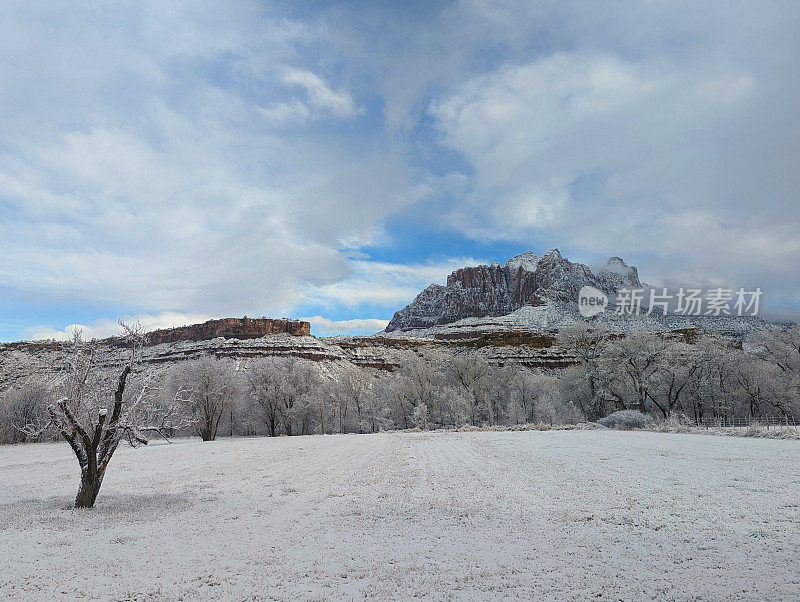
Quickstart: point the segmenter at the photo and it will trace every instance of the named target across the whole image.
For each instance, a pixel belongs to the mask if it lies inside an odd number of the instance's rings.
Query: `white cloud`
[[[383,330],[388,325],[389,321],[382,319],[364,318],[344,320],[332,320],[318,315],[316,316],[304,317],[299,319],[310,322],[312,326],[312,333],[318,336],[330,336],[339,334],[360,333],[369,333],[369,334]]]
[[[60,299],[83,299],[145,308],[225,315],[286,313],[301,296],[300,287],[326,285],[348,277],[350,268],[338,248],[370,242],[385,217],[405,203],[406,171],[391,143],[368,154],[344,138],[315,139],[290,123],[320,114],[342,118],[362,112],[348,92],[329,84],[311,70],[283,66],[304,61],[296,47],[325,38],[324,28],[271,17],[256,4],[246,3],[221,10],[210,5],[180,4],[166,10],[158,2],[129,5],[88,5],[78,12],[68,3],[54,3],[45,8],[19,2],[10,7],[0,25],[0,207],[0,285]],[[301,89],[305,102],[291,96]]]
[[[121,331],[118,321],[107,319],[99,319],[87,325],[81,324],[72,324],[60,331],[48,326],[27,328],[25,338],[27,340],[69,340],[76,331],[80,331],[84,340],[101,339],[119,335]],[[123,322],[130,324],[139,323],[146,332],[156,330],[200,323],[212,318],[202,314],[185,314],[174,312],[164,312],[156,315],[144,314],[133,316],[127,316],[120,318]]]
[[[401,307],[411,302],[421,290],[433,283],[444,284],[448,275],[453,271],[462,267],[481,264],[488,262],[465,257],[454,257],[443,261],[412,264],[404,264],[359,260],[349,260],[352,273],[350,277],[328,285],[307,287],[304,292],[303,302],[319,304],[324,307],[338,306],[352,309],[365,304],[389,309]]]
[[[261,114],[268,120],[272,122],[281,123],[304,121],[311,117],[311,112],[307,106],[299,100],[295,99],[290,102],[283,102],[275,103],[267,107],[260,108]]]
[[[785,172],[775,167],[800,151],[796,140],[781,135],[782,127],[761,103],[768,98],[779,99],[798,86],[796,81],[774,79],[757,55],[735,62],[727,55],[661,56],[580,50],[554,53],[525,64],[512,64],[469,80],[432,104],[430,110],[447,146],[463,154],[474,171],[468,192],[451,208],[447,223],[476,239],[503,240],[543,238],[593,256],[620,254],[634,259],[644,271],[669,281],[703,276],[707,281],[752,282],[757,279],[783,293],[799,289],[786,278],[787,271],[800,269],[796,232],[798,220]],[[585,180],[597,182],[587,192],[580,189]],[[772,143],[766,139],[765,130],[772,131]]]
[[[309,104],[314,108],[328,112],[336,117],[347,118],[363,113],[363,109],[356,106],[350,94],[344,91],[337,92],[330,88],[324,80],[312,72],[298,69],[288,69],[285,74],[283,80],[286,84],[299,86],[306,91]]]
[[[465,155],[475,169],[474,189],[453,212],[450,222],[472,235],[500,239],[558,225],[568,211],[569,185],[583,173],[594,170],[615,168],[639,150],[625,122],[643,104],[649,104],[667,88],[686,84],[685,79],[611,54],[575,54],[557,53],[525,65],[507,67],[469,81],[458,91],[433,104],[431,110],[449,146]]]
[[[300,303],[318,302],[321,307],[400,306],[459,264],[398,266],[349,261],[343,250],[390,242],[392,215],[455,229],[471,238],[571,249],[588,258],[618,254],[636,261],[643,272],[674,279],[689,273],[743,281],[755,274],[786,295],[798,295],[798,172],[792,162],[800,154],[796,20],[798,7],[790,3],[712,8],[695,3],[637,3],[614,7],[592,2],[462,2],[423,9],[383,3],[306,11],[268,2],[201,2],[75,3],[58,0],[44,4],[11,0],[4,5],[0,39],[0,287],[40,295],[52,302],[86,299],[140,308],[153,315],[165,310],[220,315],[286,314]],[[450,255],[446,240],[431,253]]]

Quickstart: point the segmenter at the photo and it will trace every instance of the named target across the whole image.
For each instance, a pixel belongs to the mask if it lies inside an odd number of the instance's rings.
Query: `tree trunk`
[[[360,402],[357,395],[354,401],[355,401],[356,408],[357,412],[358,430],[359,434],[363,434],[362,419],[362,411]]]
[[[102,483],[102,476],[84,469],[82,472],[81,484],[75,502],[75,508],[93,508]]]

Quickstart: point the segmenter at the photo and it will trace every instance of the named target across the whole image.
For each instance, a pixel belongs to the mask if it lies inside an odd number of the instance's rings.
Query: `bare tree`
[[[685,343],[678,341],[670,341],[665,344],[663,355],[658,360],[658,367],[654,380],[654,385],[646,390],[648,397],[661,413],[663,418],[669,418],[681,405],[690,390],[689,386],[698,366],[695,360],[695,348]]]
[[[334,418],[336,423],[336,427],[339,433],[343,433],[347,432],[348,424],[348,418],[350,403],[349,397],[341,394],[341,391],[336,380],[330,382],[326,388],[325,395],[329,400],[330,404],[334,409]]]
[[[280,415],[285,434],[290,436],[300,434],[311,434],[310,413],[311,397],[314,392],[319,393],[319,377],[312,363],[308,360],[289,358],[283,358],[282,362],[278,363],[279,369],[276,373],[277,383],[276,391],[278,395]]]
[[[412,416],[413,422],[416,427],[422,430],[428,430],[429,426],[428,406],[423,403],[418,403],[414,408]]]
[[[451,386],[443,386],[438,389],[438,410],[439,421],[442,426],[448,426],[455,428],[462,426],[468,421],[471,409],[471,396],[466,396],[462,388]]]
[[[752,342],[756,347],[757,354],[763,359],[775,365],[783,372],[788,374],[800,372],[800,325],[776,326],[753,337]]]
[[[614,342],[605,328],[601,325],[590,325],[579,321],[562,329],[558,336],[559,343],[570,349],[579,358],[580,364],[565,371],[566,378],[575,389],[572,397],[578,404],[582,412],[591,419],[596,420],[606,414],[606,405],[612,398],[608,388],[610,376],[607,364],[609,348]]]
[[[365,416],[365,426],[372,432],[377,432],[391,427],[391,421],[389,417],[389,407],[386,387],[384,383],[385,379],[378,379],[371,386],[366,397]]]
[[[749,417],[758,418],[767,409],[773,399],[780,396],[774,391],[773,382],[780,378],[775,366],[767,364],[753,357],[745,357],[735,365],[733,372],[736,376],[740,396],[743,400],[743,404]]]
[[[701,340],[692,353],[692,362],[696,367],[687,388],[689,393],[684,401],[684,413],[697,422],[729,415],[733,412],[729,402],[735,395],[735,383],[734,366],[743,359],[739,353],[713,340]]]
[[[337,396],[341,403],[352,407],[355,411],[356,427],[359,433],[363,433],[365,428],[370,423],[366,418],[367,404],[369,399],[370,389],[368,375],[363,369],[354,367],[342,373],[337,381]],[[374,433],[374,424],[371,430]]]
[[[336,407],[336,400],[331,391],[331,387],[332,383],[329,381],[324,383],[320,381],[320,385],[317,389],[316,394],[311,397],[308,404],[308,408],[311,418],[316,424],[316,432],[320,434],[325,434],[329,432],[331,425],[335,423]]]
[[[250,394],[259,412],[262,421],[266,427],[269,436],[274,437],[278,434],[280,411],[280,397],[277,390],[278,381],[274,377],[276,371],[275,358],[259,358],[248,365],[246,377]]]
[[[796,325],[788,326],[777,326],[754,337],[751,343],[755,345],[755,355],[773,369],[766,372],[765,376],[769,374],[769,381],[772,385],[773,392],[770,396],[770,401],[773,407],[785,416],[800,417],[800,326]]]
[[[649,333],[631,333],[615,341],[613,345],[609,345],[609,359],[614,376],[613,382],[610,388],[611,394],[616,400],[621,409],[629,409],[632,405],[641,412],[646,413],[647,409],[646,405],[651,396],[651,389],[655,384],[659,366],[665,352],[665,342],[657,335]]]
[[[247,371],[251,395],[262,414],[262,418],[271,435],[277,435],[281,429],[285,435],[309,434],[314,430],[313,422],[318,413],[318,404],[311,399],[314,392],[319,393],[319,377],[312,363],[308,360],[284,357],[271,357],[261,359],[251,364]]]
[[[50,387],[44,382],[36,378],[29,378],[17,383],[14,388],[6,391],[0,399],[0,443],[23,443],[36,440],[47,430],[50,420],[47,410],[51,398]]]
[[[410,426],[409,420],[420,428],[428,428],[428,420],[433,416],[438,395],[437,394],[439,375],[436,367],[443,364],[442,356],[438,354],[433,354],[429,357],[425,358],[412,355],[399,371],[399,377],[396,381],[394,391],[396,398],[396,406],[402,417],[402,429]],[[426,426],[420,426],[421,422]]]
[[[47,407],[51,422],[70,446],[78,459],[81,471],[81,482],[75,502],[75,508],[90,508],[94,506],[106,471],[114,453],[123,439],[127,439],[132,445],[147,444],[148,440],[142,432],[142,428],[146,413],[141,412],[151,391],[150,380],[146,378],[140,383],[136,395],[127,395],[127,388],[136,363],[142,340],[140,327],[130,327],[121,323],[125,333],[125,340],[130,350],[130,359],[121,370],[114,386],[109,382],[108,375],[97,366],[95,345],[83,341],[79,332],[74,335],[61,381],[57,385],[58,402]],[[110,413],[106,399],[112,402]]]
[[[195,430],[203,441],[212,441],[216,439],[220,422],[226,410],[231,406],[238,391],[233,367],[230,363],[210,357],[206,357],[191,363],[180,370],[179,376],[180,382],[187,393],[184,399],[186,407],[192,418]]]
[[[445,372],[455,386],[461,387],[465,395],[470,401],[470,417],[472,425],[478,425],[484,416],[484,412],[482,406],[485,401],[486,387],[488,383],[487,378],[489,367],[488,363],[480,356],[468,353],[462,353],[454,356],[450,361],[445,364]]]

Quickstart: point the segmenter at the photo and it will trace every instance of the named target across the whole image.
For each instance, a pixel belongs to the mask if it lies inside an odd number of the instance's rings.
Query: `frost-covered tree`
[[[278,382],[273,378],[276,371],[274,358],[258,358],[248,365],[246,373],[246,379],[249,393],[253,402],[254,408],[267,430],[268,435],[274,437],[278,435],[280,416],[280,398],[276,390]]]
[[[788,417],[800,418],[800,325],[795,324],[788,326],[776,326],[769,330],[756,335],[750,342],[755,348],[755,355],[768,367],[763,375],[766,386],[772,390],[769,400],[773,409],[782,415]]]
[[[584,419],[583,413],[578,410],[571,398],[572,391],[564,387],[563,376],[563,371],[557,372],[534,371],[528,370],[519,372],[518,379],[518,385],[528,399],[526,403],[527,410],[525,422],[553,424],[573,423]]]
[[[695,348],[679,341],[669,341],[664,344],[663,352],[657,360],[658,364],[654,379],[654,383],[646,389],[647,397],[658,410],[664,419],[668,418],[683,406],[688,397],[691,381],[698,367],[695,357]]]
[[[388,429],[394,428],[390,415],[389,398],[391,394],[386,378],[382,379],[378,378],[373,381],[366,399],[365,414],[365,425],[370,432],[376,432]]]
[[[282,433],[287,435],[308,434],[314,431],[313,423],[318,416],[321,400],[313,399],[314,394],[321,395],[319,375],[312,362],[302,359],[283,357],[269,357],[253,362],[247,369],[250,392],[262,414],[263,421],[272,435]]]
[[[614,377],[613,364],[609,362],[601,362],[596,369],[581,364],[570,366],[560,371],[559,385],[562,399],[572,402],[587,419],[594,421],[608,414],[619,402],[611,392],[611,385]]]
[[[457,353],[445,365],[444,372],[453,386],[460,387],[464,395],[469,399],[470,421],[472,425],[477,425],[486,420],[488,412],[486,406],[487,396],[489,389],[489,365],[486,360],[476,354],[468,353]]]
[[[471,396],[467,396],[462,388],[453,386],[443,386],[438,389],[437,400],[437,419],[439,424],[444,427],[456,428],[464,425],[468,423],[470,417],[471,403]]]
[[[320,377],[312,362],[303,359],[285,362],[282,371],[278,373],[279,378],[280,408],[284,431],[286,435],[308,434],[312,432],[310,407],[313,405],[311,400],[314,395],[319,393]]]
[[[361,433],[370,428],[366,415],[368,402],[370,395],[370,384],[366,370],[353,367],[341,373],[336,382],[336,396],[340,403],[351,408],[355,422],[355,430]]]
[[[587,406],[584,410],[595,414],[607,396],[605,387],[607,383],[604,377],[604,361],[608,355],[607,345],[609,340],[609,334],[603,326],[596,326],[581,322],[577,322],[562,329],[558,336],[559,343],[573,351],[580,361],[584,378],[588,389],[588,397]]]
[[[311,395],[307,406],[310,421],[314,423],[315,427],[315,432],[319,434],[331,433],[335,422],[335,400],[330,393],[329,383],[324,383],[320,378],[320,383],[313,395]]]
[[[616,401],[620,409],[636,409],[643,413],[647,413],[647,403],[651,396],[652,388],[656,385],[660,364],[664,356],[666,346],[664,340],[656,334],[648,333],[630,333],[606,346],[608,360],[611,364],[612,377],[609,392]]]
[[[436,407],[441,380],[440,371],[446,360],[442,355],[434,353],[425,358],[415,355],[410,355],[400,370],[395,385],[394,393],[396,397],[395,405],[402,417],[402,428],[407,428],[412,425],[422,428],[427,428],[428,422],[436,413]],[[424,423],[425,427],[420,426],[420,422]]]
[[[185,407],[191,417],[195,431],[203,441],[212,441],[216,439],[221,421],[225,413],[232,405],[238,392],[238,384],[236,380],[233,362],[208,357],[180,366],[178,376],[181,387],[188,392],[183,399]]]
[[[342,395],[340,387],[338,385],[338,381],[334,380],[326,384],[324,396],[328,399],[329,405],[333,410],[333,422],[338,433],[342,434],[348,432],[350,416],[350,401],[348,395]]]
[[[731,403],[736,391],[735,365],[742,357],[718,341],[710,340],[703,340],[696,344],[691,360],[695,368],[687,388],[687,395],[683,402],[683,412],[694,421],[699,422],[731,415],[732,411]]]
[[[119,368],[115,379],[97,365],[95,345],[83,341],[79,332],[74,335],[61,377],[53,391],[56,402],[48,406],[51,423],[71,447],[78,461],[81,472],[80,486],[75,502],[75,508],[89,508],[94,506],[108,466],[121,441],[126,440],[133,445],[147,444],[146,431],[165,427],[177,414],[170,409],[159,418],[160,422],[154,425],[155,411],[147,406],[153,389],[150,378],[142,378],[135,372],[139,348],[142,341],[140,328],[122,324],[125,331],[125,340],[130,350],[129,362]]]
[[[14,387],[0,396],[0,443],[21,443],[37,440],[45,432],[50,421],[47,408],[51,400],[51,387],[40,379],[31,377],[16,383]]]
[[[790,326],[776,326],[768,330],[761,332],[752,338],[751,343],[757,347],[756,351],[762,359],[777,366],[780,372],[798,374],[800,370],[800,325],[795,324]]]

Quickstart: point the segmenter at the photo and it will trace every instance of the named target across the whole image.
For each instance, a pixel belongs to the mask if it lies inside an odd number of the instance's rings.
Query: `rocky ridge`
[[[317,362],[323,373],[331,376],[353,367],[392,372],[403,366],[412,355],[423,356],[434,353],[478,353],[495,366],[513,363],[532,367],[553,368],[574,364],[576,359],[569,351],[559,347],[553,335],[539,335],[527,332],[505,332],[460,338],[379,337],[342,336],[325,338],[287,332],[269,333],[259,337],[251,337],[254,331],[240,319],[215,320],[216,326],[198,325],[156,332],[157,336],[148,336],[148,342],[142,350],[141,361],[148,371],[163,372],[183,362],[210,356],[234,361],[237,369],[245,369],[251,360],[262,357],[291,357]],[[27,377],[54,379],[65,363],[69,349],[69,343],[57,341],[36,341],[0,344],[0,392],[23,383]],[[116,369],[127,361],[129,353],[120,337],[95,341],[97,352],[96,359],[101,368]],[[208,338],[207,333],[224,332],[219,336]],[[228,330],[215,330],[220,325],[227,325]]]
[[[287,334],[295,336],[310,336],[310,322],[285,319],[259,318],[249,318],[245,317],[240,319],[236,318],[227,318],[209,321],[199,324],[167,329],[161,329],[150,332],[146,337],[146,344],[151,345],[187,340],[200,341],[219,337],[234,338],[242,340],[260,338],[270,334]]]
[[[605,311],[589,320],[614,332],[646,331],[661,332],[695,329],[710,334],[740,339],[769,327],[766,321],[758,317],[753,317],[663,314],[659,309],[647,315],[621,315],[614,311],[613,298],[623,288],[640,289],[648,287],[640,281],[637,268],[628,265],[620,257],[611,257],[597,274],[584,264],[569,262],[556,248],[541,257],[529,251],[511,258],[504,266],[498,263],[458,269],[448,276],[446,287],[434,284],[423,291],[406,307],[396,313],[384,332],[388,336],[422,337],[445,340],[470,339],[485,333],[520,332],[556,333],[562,327],[588,320],[580,315],[577,302],[580,289],[584,286],[591,286],[604,292],[612,301]]]
[[[553,301],[567,303],[576,301],[582,286],[592,286],[612,296],[622,287],[642,288],[636,268],[628,265],[619,257],[611,257],[604,268],[595,275],[586,265],[571,262],[563,257],[556,248],[541,257],[530,251],[512,258],[504,265],[497,263],[459,269],[448,276],[446,286],[432,284],[418,295],[411,304],[395,313],[385,332],[417,330],[446,325],[468,318],[486,318],[504,316],[525,307],[542,307]]]

